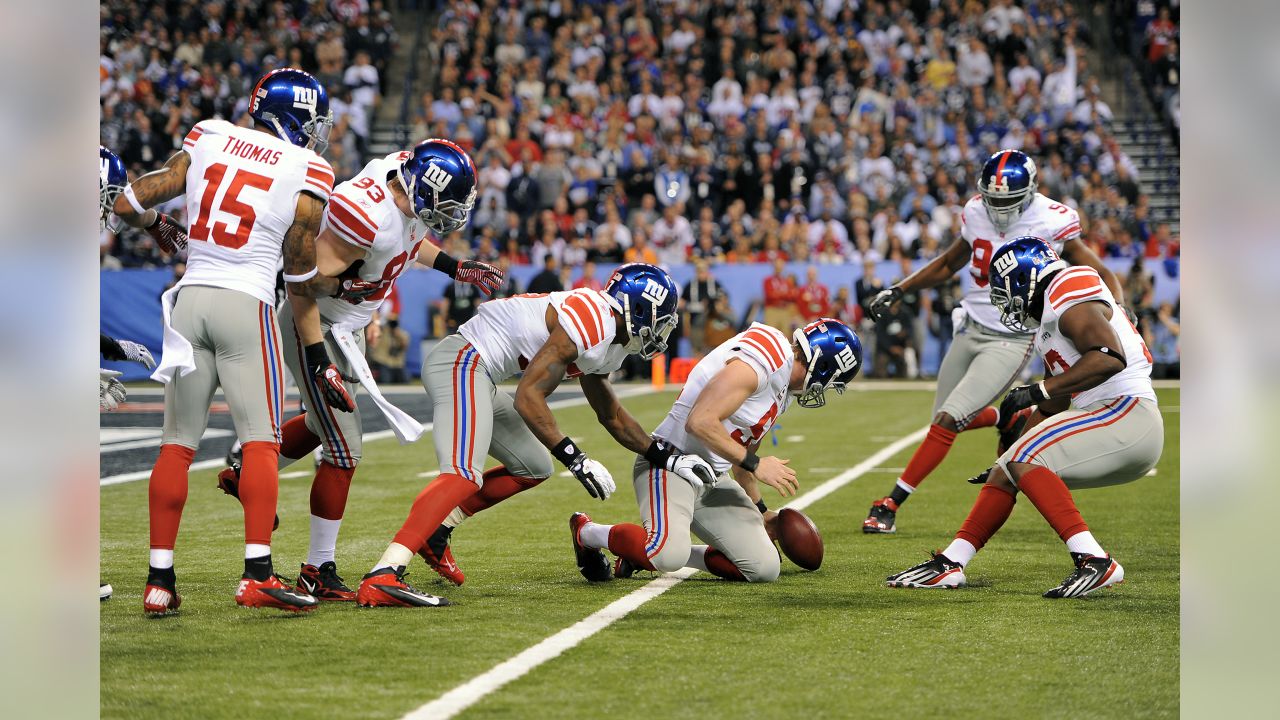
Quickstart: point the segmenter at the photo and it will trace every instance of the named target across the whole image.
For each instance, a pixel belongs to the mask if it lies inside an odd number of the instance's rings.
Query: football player
[[[862,528],[865,533],[895,533],[897,512],[925,478],[943,461],[959,432],[993,426],[1006,432],[1014,419],[999,413],[992,403],[1017,379],[1032,354],[1031,335],[1004,327],[989,295],[989,264],[994,254],[1013,238],[1026,235],[1044,238],[1068,263],[1094,268],[1122,305],[1121,283],[1082,240],[1078,212],[1037,192],[1035,162],[1021,151],[1003,150],[992,155],[983,166],[977,182],[979,193],[968,201],[962,211],[962,236],[938,257],[888,289],[879,292],[869,305],[869,312],[880,322],[904,293],[936,287],[967,265],[969,272],[962,274],[963,297],[960,310],[953,315],[955,337],[939,369],[932,422],[926,440],[918,447],[888,496],[874,502]]]
[[[798,476],[785,459],[755,454],[759,444],[794,398],[802,408],[822,407],[827,389],[842,393],[862,365],[862,346],[853,331],[839,320],[822,318],[794,331],[791,337],[771,326],[757,323],[704,356],[693,369],[672,410],[653,433],[655,449],[636,458],[632,479],[643,524],[598,525],[583,513],[573,513],[569,523],[579,571],[590,581],[610,580],[610,566],[600,549],[607,548],[617,556],[617,576],[628,577],[637,569],[673,572],[688,565],[727,579],[766,583],[777,579],[780,569],[779,557],[766,530],[758,484],[770,485],[785,497],[796,493]],[[691,545],[690,529],[708,545]],[[678,473],[683,480],[670,475],[684,466],[695,472]],[[673,465],[664,459],[667,453],[679,459]]]
[[[581,288],[575,291],[520,295],[482,304],[476,315],[433,349],[423,363],[422,380],[433,402],[435,423],[434,442],[441,473],[418,495],[403,526],[371,572],[364,576],[356,596],[359,605],[434,607],[449,604],[444,599],[417,591],[403,581],[405,567],[449,513],[477,492],[494,488],[495,501],[542,483],[553,471],[546,449],[574,475],[592,497],[605,501],[616,488],[609,471],[562,432],[546,401],[565,379],[578,378],[585,396],[603,426],[622,446],[642,454],[655,443],[618,401],[607,378],[631,353],[649,359],[664,351],[676,320],[678,290],[668,274],[653,265],[634,263],[618,267],[602,291]],[[669,455],[666,469],[685,475],[694,472],[678,455]],[[514,398],[495,385],[523,370]],[[480,464],[489,453],[501,464],[485,472]]]
[[[356,177],[337,186],[330,197],[316,244],[318,274],[343,278],[348,287],[374,288],[374,292],[355,302],[323,297],[318,302],[326,347],[344,377],[348,394],[356,396],[358,371],[354,363],[364,363],[365,329],[401,273],[417,261],[490,294],[502,284],[502,273],[493,266],[473,260],[458,261],[441,250],[429,237],[432,232],[441,237],[466,225],[477,193],[474,165],[465,151],[449,141],[430,139],[413,148],[369,162]],[[281,467],[306,456],[322,443],[323,451],[312,485],[310,499],[310,545],[296,587],[322,600],[354,601],[355,595],[338,574],[335,558],[336,541],[353,475],[362,455],[362,418],[358,407],[351,413],[336,412],[325,404],[313,379],[303,371],[301,345],[290,314],[281,309],[285,361],[302,391],[305,410],[282,426]],[[236,497],[240,465],[233,465],[219,474],[219,488]],[[352,359],[342,349],[347,335],[359,353]]]
[[[1123,580],[1124,570],[1096,541],[1074,503],[1070,490],[1127,483],[1144,476],[1160,459],[1164,438],[1163,423],[1150,378],[1152,358],[1137,331],[1094,268],[1068,266],[1046,241],[1032,236],[1013,240],[996,253],[990,265],[991,299],[1004,324],[1013,331],[1034,333],[1035,348],[1044,359],[1047,375],[1043,381],[1013,389],[999,406],[1003,416],[1034,406],[1026,432],[1000,456],[952,544],[928,561],[886,579],[890,587],[947,588],[965,585],[964,568],[1007,519],[1021,490],[1066,544],[1076,568],[1062,583],[1044,593],[1047,598],[1080,597]]]
[[[326,92],[314,76],[290,67],[268,73],[255,84],[248,102],[253,128],[239,127],[221,119],[198,122],[184,139],[183,146],[161,169],[148,173],[121,192],[114,205],[115,214],[130,226],[154,228],[164,250],[174,249],[182,228],[150,208],[185,193],[189,226],[187,271],[177,285],[162,296],[165,327],[162,361],[152,378],[166,382],[163,443],[149,482],[150,558],[143,612],[159,616],[177,610],[181,602],[176,587],[173,556],[178,527],[186,497],[189,468],[207,424],[210,401],[219,384],[223,389],[244,451],[244,468],[239,489],[245,516],[245,570],[234,597],[238,605],[300,611],[314,609],[317,599],[283,584],[273,571],[270,543],[278,490],[277,460],[284,389],[281,339],[274,306],[276,269],[282,257],[308,370],[328,403],[348,413],[355,407],[324,347],[314,298],[342,291],[338,280],[316,276],[314,242],[334,178],[330,165],[318,155],[331,121]]]

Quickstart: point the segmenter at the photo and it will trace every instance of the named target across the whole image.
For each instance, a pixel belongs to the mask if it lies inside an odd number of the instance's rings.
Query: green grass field
[[[948,458],[903,510],[895,536],[864,536],[859,529],[871,500],[886,494],[913,447],[806,510],[824,533],[827,557],[821,570],[809,574],[784,561],[782,578],[772,585],[748,586],[695,575],[568,652],[481,700],[463,718],[562,717],[572,712],[597,717],[848,717],[857,715],[1027,717],[1177,716],[1179,691],[1178,390],[1161,390],[1167,440],[1157,474],[1126,486],[1078,493],[1079,505],[1096,536],[1125,566],[1127,583],[1084,600],[1051,602],[1039,596],[1071,571],[1067,551],[1033,507],[1023,500],[1003,530],[967,569],[971,587],[951,592],[886,589],[882,579],[946,545],[968,510],[978,488],[963,481],[990,463],[996,438],[990,429],[962,435]],[[291,716],[399,717],[641,586],[636,579],[591,587],[576,572],[565,523],[570,512],[584,509],[603,522],[637,521],[629,479],[630,456],[610,440],[585,406],[556,411],[562,426],[619,478],[620,490],[606,505],[590,499],[575,480],[558,477],[471,520],[454,533],[454,551],[469,580],[462,588],[445,587],[416,559],[408,579],[457,603],[439,610],[369,610],[331,603],[306,616],[238,609],[232,597],[242,566],[242,518],[238,504],[215,489],[215,472],[194,473],[176,552],[181,615],[145,620],[140,603],[147,558],[146,482],[104,487],[101,494],[102,576],[117,592],[101,609],[101,712],[112,718]],[[836,397],[821,411],[795,408],[781,418],[778,447],[762,450],[792,459],[805,489],[813,488],[927,422],[932,392],[871,390]],[[341,570],[353,587],[385,547],[435,463],[428,438],[405,448],[388,439],[370,444],[352,490],[337,554]],[[292,577],[306,549],[309,477],[283,480],[274,555],[278,570]],[[623,400],[646,427],[655,426],[675,396],[668,391]]]

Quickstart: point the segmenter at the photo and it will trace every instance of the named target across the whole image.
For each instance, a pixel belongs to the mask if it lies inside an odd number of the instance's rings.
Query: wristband
[[[309,271],[302,274],[293,275],[287,273],[283,274],[283,281],[290,283],[302,283],[314,277],[318,274],[318,267],[314,267]]]
[[[459,268],[459,262],[441,250],[434,259],[432,267],[452,278],[456,277],[457,272]]]
[[[1039,401],[1046,400],[1050,397],[1045,387],[1043,379],[1033,386],[1040,397],[1036,398]]]
[[[1123,355],[1109,347],[1103,346],[1096,346],[1088,349],[1086,352],[1095,351],[1118,360],[1127,365],[1127,359]]]
[[[764,501],[761,499],[754,504],[762,515],[766,513],[768,509]]]
[[[131,185],[128,185],[122,193],[133,210],[139,215],[144,215],[147,209],[142,206],[138,200]]]
[[[328,365],[330,361],[323,341],[304,347],[304,354],[306,366],[310,369],[314,369]]]
[[[569,437],[564,437],[555,447],[551,449],[551,454],[564,465],[570,468],[580,460],[585,458],[585,454],[577,447]]]
[[[655,439],[646,450],[643,455],[652,467],[665,468],[669,459],[674,453],[674,448],[669,445],[664,445]]]
[[[752,451],[748,450],[744,458],[739,464],[741,468],[749,472],[754,472],[758,467],[760,460],[758,456]]]

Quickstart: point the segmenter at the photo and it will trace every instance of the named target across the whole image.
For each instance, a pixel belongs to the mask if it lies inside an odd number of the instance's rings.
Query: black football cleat
[[[372,571],[364,576],[357,592],[356,602],[363,607],[443,607],[451,604],[447,599],[419,591],[404,581],[405,568],[401,567],[397,568],[386,567]]]
[[[601,549],[589,548],[581,544],[579,535],[582,527],[591,521],[590,517],[583,513],[573,513],[569,520],[569,526],[578,569],[585,579],[591,582],[606,582],[612,580],[612,570]]]
[[[899,505],[888,496],[873,503],[869,514],[863,525],[862,531],[867,534],[890,534],[896,532],[895,518]]]
[[[935,588],[950,589],[964,586],[966,582],[963,566],[950,560],[939,552],[933,552],[930,560],[886,578],[886,586],[896,588]]]
[[[452,555],[450,547],[450,541],[452,528],[442,524],[437,529],[427,540],[426,544],[417,552],[431,568],[445,580],[456,586],[461,586],[465,580],[465,575],[460,569]]]
[[[993,468],[988,468],[975,476],[969,478],[967,482],[971,484],[980,485],[986,484],[988,480]]]
[[[313,596],[319,601],[355,601],[356,593],[347,586],[336,571],[336,563],[332,561],[322,563],[319,567],[308,564],[302,565],[295,587],[299,590]]]
[[[641,570],[628,560],[622,557],[617,557],[613,565],[613,577],[621,579],[629,579],[633,577],[635,573]]]
[[[1083,554],[1071,553],[1077,569],[1060,584],[1044,593],[1043,597],[1054,599],[1083,597],[1096,590],[1123,582],[1124,570],[1120,564],[1108,556],[1088,556]]]

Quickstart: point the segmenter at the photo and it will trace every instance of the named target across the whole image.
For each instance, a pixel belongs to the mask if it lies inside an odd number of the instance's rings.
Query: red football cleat
[[[372,571],[363,578],[357,593],[357,603],[363,607],[442,607],[450,604],[446,599],[419,591],[404,582],[404,567],[396,568],[387,567]]]
[[[238,485],[241,466],[237,464],[226,468],[219,473],[217,487],[222,490],[227,494],[239,500]],[[273,520],[273,531],[279,528],[279,517],[277,513]]]
[[[154,584],[148,581],[144,590],[144,613],[149,616],[163,616],[175,613],[181,604],[181,598],[174,587],[166,587],[161,584]]]
[[[259,581],[243,576],[235,594],[236,603],[243,607],[269,607],[294,612],[301,612],[313,610],[319,605],[317,599],[313,596],[286,585],[277,574],[264,581]]]
[[[322,601],[355,601],[356,593],[346,586],[342,578],[337,575],[336,564],[332,561],[323,563],[318,567],[307,564],[302,565],[295,587],[300,591],[313,596]]]
[[[461,586],[465,580],[465,576],[452,556],[449,541],[452,529],[442,524],[420,549],[418,553],[431,568],[445,580],[457,586]]]

